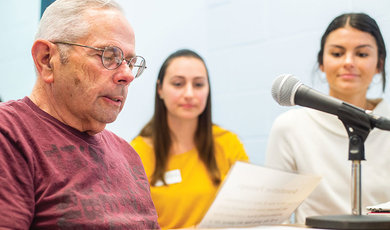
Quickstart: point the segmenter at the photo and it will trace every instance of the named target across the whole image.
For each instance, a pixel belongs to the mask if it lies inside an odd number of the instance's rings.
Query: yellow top
[[[213,185],[205,166],[198,156],[198,150],[194,149],[187,152],[169,157],[167,168],[168,175],[165,176],[168,186],[151,186],[151,195],[158,214],[158,221],[162,229],[183,228],[194,226],[198,224],[207,211],[215,197],[218,187]],[[243,145],[236,134],[214,125],[213,130],[214,141],[216,152],[217,164],[221,174],[222,181],[235,161],[249,161]],[[147,176],[150,182],[155,165],[155,156],[153,151],[153,147],[146,143],[142,137],[138,136],[130,143],[138,153],[144,165]]]

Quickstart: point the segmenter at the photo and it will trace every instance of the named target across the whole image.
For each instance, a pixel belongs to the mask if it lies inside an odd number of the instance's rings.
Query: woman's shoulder
[[[154,166],[155,157],[152,143],[151,138],[142,136],[137,136],[132,140],[130,144],[138,154],[140,157],[143,163],[145,170],[146,170],[148,174]]]
[[[301,120],[311,112],[312,112],[312,109],[304,108],[298,108],[300,107],[296,108],[290,109],[282,113],[277,116],[276,120],[286,121],[295,120]]]
[[[152,149],[153,147],[152,139],[150,137],[146,137],[142,136],[138,135],[140,136],[135,137],[130,143],[133,148],[137,150],[138,149]]]
[[[139,135],[132,140],[130,144],[135,150],[139,156],[143,164],[146,173],[149,181],[154,170],[155,160],[154,152],[153,150],[151,138],[146,137],[142,136]]]
[[[295,108],[287,111],[279,115],[274,121],[271,129],[271,133],[275,133],[278,135],[283,135],[287,133],[293,134],[311,131],[315,132],[319,130],[325,130],[334,134],[345,136],[346,134],[345,129],[343,125],[340,121],[337,116],[317,110],[309,108]]]
[[[230,147],[238,145],[242,146],[242,142],[237,134],[233,132],[221,127],[217,125],[213,125],[213,134],[214,140],[216,145],[230,146]]]
[[[216,125],[214,124],[212,128],[212,130],[214,138],[223,138],[234,137],[238,137],[236,136],[238,135],[233,132],[221,127],[222,126]]]
[[[217,159],[219,159],[220,164],[223,164],[220,162],[225,162],[227,164],[223,167],[228,167],[224,169],[228,169],[234,162],[238,160],[243,161],[248,161],[249,159],[247,155],[243,144],[238,135],[235,133],[217,125],[213,125],[213,132],[216,149]]]
[[[293,128],[297,126],[297,124],[303,123],[307,121],[310,116],[309,113],[314,111],[315,110],[311,111],[311,109],[303,108],[294,108],[282,113],[277,116],[273,122],[273,127],[277,127],[285,129],[290,127]]]
[[[372,101],[377,104],[376,105],[373,111],[374,114],[387,117],[390,117],[390,105],[386,99],[382,99],[380,98]]]

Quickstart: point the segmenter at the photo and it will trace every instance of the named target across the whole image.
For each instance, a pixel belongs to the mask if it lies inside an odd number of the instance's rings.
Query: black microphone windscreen
[[[279,105],[286,106],[291,106],[295,105],[294,99],[296,91],[301,84],[302,86],[302,83],[291,74],[282,74],[275,79],[272,88],[272,95],[275,101],[277,101]]]

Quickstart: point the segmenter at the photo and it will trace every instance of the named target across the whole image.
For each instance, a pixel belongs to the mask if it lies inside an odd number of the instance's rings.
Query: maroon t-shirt
[[[0,228],[21,229],[158,229],[157,216],[150,194],[149,184],[140,158],[133,148],[125,141],[109,131],[105,130],[93,136],[81,132],[60,122],[36,106],[28,97],[20,100],[0,103]]]

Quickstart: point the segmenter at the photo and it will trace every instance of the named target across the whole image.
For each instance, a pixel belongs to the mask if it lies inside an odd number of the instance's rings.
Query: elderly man
[[[37,81],[30,96],[19,100],[0,103],[0,229],[154,229],[159,228],[155,209],[150,196],[149,185],[141,162],[137,154],[127,142],[105,129],[106,124],[114,121],[123,107],[126,99],[129,84],[142,73],[145,67],[145,60],[135,54],[135,40],[133,30],[116,3],[105,0],[57,0],[47,9],[42,17],[32,52],[37,74]]]

